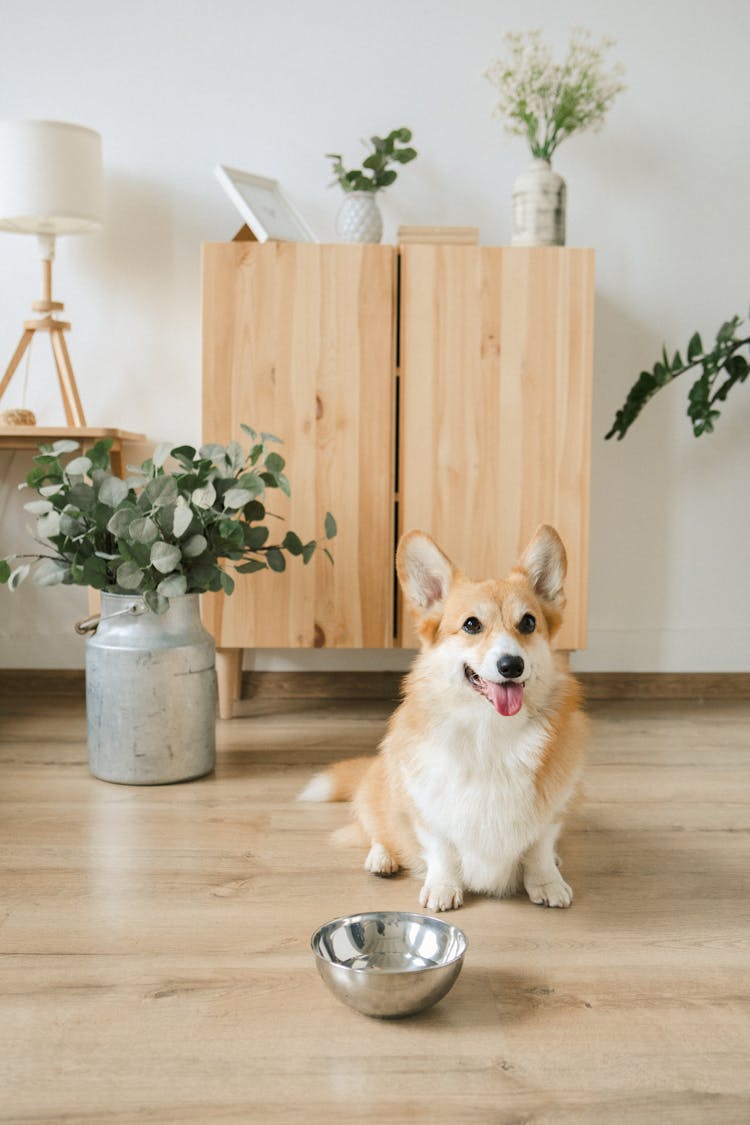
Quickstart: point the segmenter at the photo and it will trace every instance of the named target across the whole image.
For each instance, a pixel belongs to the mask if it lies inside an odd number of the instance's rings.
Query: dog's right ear
[[[454,566],[429,535],[421,531],[412,531],[405,534],[399,543],[396,558],[398,576],[404,593],[411,608],[418,617],[439,619],[442,615],[445,600],[456,573]]]

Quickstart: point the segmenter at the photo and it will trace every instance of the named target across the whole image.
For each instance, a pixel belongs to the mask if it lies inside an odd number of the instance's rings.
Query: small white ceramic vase
[[[352,243],[379,243],[382,237],[383,229],[382,217],[377,204],[375,192],[366,191],[355,191],[346,193],[336,219],[336,230],[342,241]]]
[[[535,157],[527,171],[517,178],[513,187],[513,216],[511,245],[516,246],[565,246],[566,228],[566,187],[564,179],[551,169],[550,160]]]

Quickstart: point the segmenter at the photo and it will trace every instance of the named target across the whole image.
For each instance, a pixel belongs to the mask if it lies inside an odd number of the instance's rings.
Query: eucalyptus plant
[[[620,441],[651,398],[662,388],[691,369],[700,369],[700,374],[689,389],[687,411],[695,437],[714,431],[714,421],[721,415],[716,404],[724,403],[733,387],[747,379],[750,363],[741,350],[750,346],[750,336],[741,337],[738,332],[743,318],[735,316],[721,325],[712,348],[706,350],[698,331],[692,335],[687,346],[685,361],[678,350],[670,359],[665,347],[651,371],[643,371],[629,392],[622,408],[616,412],[615,419],[605,438],[609,439],[616,435]]]
[[[605,54],[615,43],[606,37],[597,46],[587,29],[577,27],[572,30],[567,56],[561,63],[555,63],[549,47],[543,42],[541,30],[506,34],[504,40],[508,57],[492,61],[484,75],[499,91],[494,115],[506,119],[506,131],[527,138],[533,157],[549,160],[562,141],[576,132],[600,128],[613,101],[624,88],[621,64],[608,70],[605,65]]]
[[[397,178],[397,171],[388,166],[395,162],[402,165],[410,162],[416,158],[418,152],[408,144],[412,138],[412,131],[403,127],[392,131],[386,137],[372,136],[369,142],[372,150],[370,154],[363,162],[362,167],[347,171],[344,166],[342,154],[329,153],[325,154],[332,162],[335,179],[330,186],[338,183],[345,192],[366,191],[374,193],[392,184]]]
[[[308,564],[320,542],[314,538],[305,542],[291,529],[278,539],[271,535],[269,520],[281,520],[266,508],[268,491],[277,489],[287,496],[291,494],[283,457],[272,446],[282,439],[241,425],[250,442],[246,449],[236,440],[225,446],[213,442],[199,447],[162,443],[140,467],[128,466],[129,476],[124,480],[113,474],[110,459],[111,438],[98,441],[83,455],[77,442],[67,439],[40,446],[25,484],[39,496],[24,507],[36,519],[35,538],[44,550],[0,559],[0,580],[14,590],[29,574],[41,586],[78,584],[113,593],[142,595],[152,612],[165,612],[170,597],[221,590],[231,595],[235,582],[227,567],[242,575],[262,570],[284,571],[288,556],[299,557]],[[336,535],[336,519],[328,512],[324,519],[325,540]],[[327,546],[323,552],[333,561]],[[173,467],[164,467],[170,457]]]

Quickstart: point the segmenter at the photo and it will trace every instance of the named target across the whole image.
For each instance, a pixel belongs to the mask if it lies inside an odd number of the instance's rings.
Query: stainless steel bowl
[[[369,1016],[391,1018],[409,1015],[435,1004],[451,989],[461,970],[467,945],[466,935],[454,925],[426,915],[401,912],[371,912],[332,920],[320,927],[312,937],[311,943],[319,973],[334,995],[351,1007]]]

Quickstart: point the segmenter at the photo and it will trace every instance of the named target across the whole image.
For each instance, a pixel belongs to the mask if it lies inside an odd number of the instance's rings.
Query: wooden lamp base
[[[43,300],[33,302],[33,310],[46,315],[24,322],[23,334],[0,383],[0,398],[1,400],[36,332],[49,332],[66,420],[69,426],[85,428],[86,422],[63,332],[70,329],[70,323],[58,320],[54,314],[64,308],[63,303],[51,300],[51,257],[44,257],[43,262]]]

